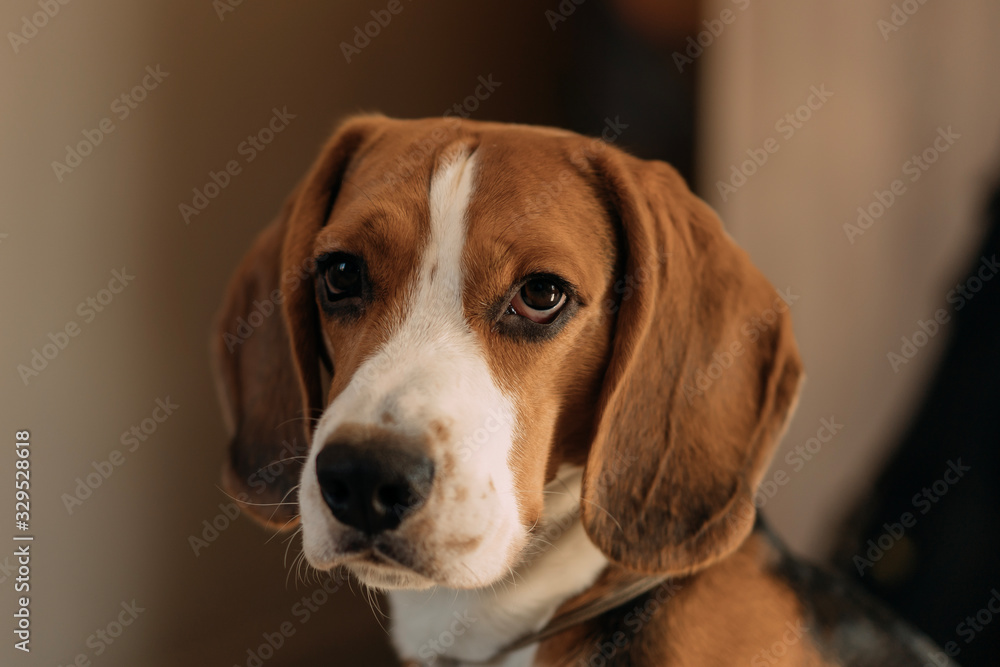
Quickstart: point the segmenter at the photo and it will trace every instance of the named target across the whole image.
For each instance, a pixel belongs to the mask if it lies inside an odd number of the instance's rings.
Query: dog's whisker
[[[384,632],[388,635],[388,630],[383,623],[383,619],[387,618],[380,608],[377,599],[378,592],[367,584],[363,582],[361,582],[363,592],[367,603],[376,621]]]
[[[294,456],[278,459],[273,460],[257,469],[255,472],[260,472],[273,465],[277,463],[282,463],[291,461],[302,460],[307,460],[308,457],[305,454],[300,456]]]
[[[292,578],[292,583],[297,589],[299,578],[299,569],[301,565],[302,557],[302,553],[296,555],[295,559],[293,561],[292,566],[289,570],[289,577]]]
[[[304,550],[298,560],[298,565],[296,568],[296,580],[297,584],[300,583],[304,586],[308,585],[305,575],[309,570],[309,565],[305,558]]]
[[[285,522],[280,528],[276,529],[272,535],[265,541],[265,545],[266,544],[270,543],[273,539],[279,535],[284,533],[285,529],[288,525],[300,517],[296,514]]]
[[[296,416],[281,422],[276,426],[279,428],[285,425],[290,423],[304,421],[319,422],[321,419],[321,417],[304,416]]]
[[[624,534],[624,530],[618,520],[608,510],[596,503],[592,501],[585,498],[581,498],[581,501],[586,502],[592,506],[604,512],[615,524],[619,531]]]
[[[286,589],[288,586],[289,580],[292,576],[292,574],[296,567],[299,560],[305,553],[300,551],[293,559],[291,565],[287,569],[285,583]],[[285,557],[287,561],[287,551],[288,547],[286,547],[286,552]]]
[[[287,564],[288,553],[292,543],[292,539],[301,531],[301,525],[297,530],[292,533],[286,541],[286,546],[283,557],[283,567],[287,567],[288,563]]]
[[[281,502],[275,503],[256,503],[242,500],[234,496],[221,487],[216,484],[216,488],[224,494],[228,498],[240,505],[244,505],[256,507],[268,507],[278,505],[278,506],[285,505],[296,505],[296,503]],[[297,484],[294,488],[298,488]]]
[[[300,488],[300,484],[296,484],[291,487],[284,495],[279,502],[278,506],[273,510],[268,520],[270,524],[274,517],[282,505],[292,505],[297,507],[298,503],[297,502],[291,503],[286,502],[286,498]],[[298,518],[299,515],[297,511],[289,521],[284,524],[286,527],[289,522]]]

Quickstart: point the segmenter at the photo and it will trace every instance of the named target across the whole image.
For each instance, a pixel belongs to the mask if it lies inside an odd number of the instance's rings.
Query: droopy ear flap
[[[703,568],[733,552],[751,531],[756,514],[752,500],[796,400],[802,370],[786,304],[723,229],[714,211],[690,192],[680,176],[665,163],[638,160],[611,148],[591,160],[621,221],[626,257],[624,283],[633,289],[623,294],[618,311],[613,348],[599,404],[594,436],[584,476],[583,523],[592,541],[614,562],[637,571],[684,574]]]
[[[215,328],[212,344],[215,371],[231,441],[223,475],[224,490],[240,501],[241,507],[260,522],[282,528],[294,526],[298,518],[297,487],[310,442],[315,417],[322,409],[320,362],[319,321],[314,292],[314,266],[312,255],[314,238],[326,221],[351,158],[378,119],[362,117],[346,122],[329,141],[308,174],[286,203],[279,218],[261,233],[231,279]]]

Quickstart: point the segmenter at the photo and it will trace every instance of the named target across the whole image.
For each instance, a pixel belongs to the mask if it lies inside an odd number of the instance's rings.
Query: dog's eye
[[[362,270],[359,260],[352,256],[342,253],[337,253],[326,258],[319,263],[327,299],[333,302],[361,295],[362,281]]]
[[[509,312],[519,315],[539,324],[547,324],[553,321],[567,301],[566,295],[562,287],[553,280],[541,277],[531,279],[526,282],[512,300],[509,307]]]

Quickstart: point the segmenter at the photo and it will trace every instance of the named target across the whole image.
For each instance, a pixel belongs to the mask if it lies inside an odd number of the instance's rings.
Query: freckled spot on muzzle
[[[440,420],[435,419],[430,422],[429,426],[431,438],[438,442],[443,443],[448,442],[450,435],[450,430],[447,425]]]

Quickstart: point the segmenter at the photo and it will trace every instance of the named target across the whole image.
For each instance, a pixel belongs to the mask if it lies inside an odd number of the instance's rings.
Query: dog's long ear
[[[322,410],[319,323],[314,291],[313,241],[329,214],[352,157],[380,119],[363,116],[346,122],[326,145],[309,173],[287,200],[278,219],[261,233],[231,279],[214,331],[212,345],[216,376],[231,441],[223,473],[223,487],[257,520],[278,527],[290,527],[296,524],[298,510],[296,489],[309,444],[315,417]]]
[[[665,163],[639,160],[609,148],[591,161],[620,221],[625,260],[613,347],[597,412],[597,422],[584,477],[583,523],[591,539],[613,562],[638,571],[682,574],[696,571],[733,552],[751,531],[756,513],[752,499],[795,403],[802,370],[787,305],[726,233],[714,212],[689,191],[682,178]]]

